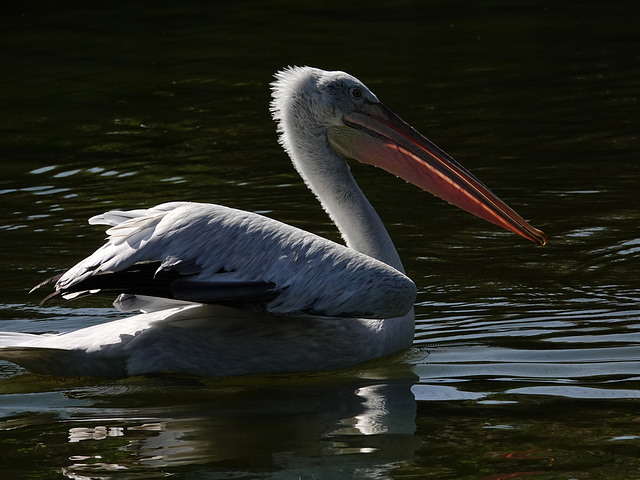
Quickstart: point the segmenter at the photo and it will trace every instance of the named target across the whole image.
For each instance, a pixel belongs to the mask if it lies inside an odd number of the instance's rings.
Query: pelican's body
[[[408,348],[413,341],[415,285],[405,276],[401,261],[383,224],[351,175],[346,158],[375,164],[481,217],[543,244],[545,235],[529,226],[467,171],[379,103],[367,87],[349,74],[296,66],[278,73],[273,86],[272,112],[280,133],[280,140],[296,168],[342,233],[346,247],[262,216],[217,205],[182,202],[167,203],[145,210],[107,212],[91,219],[89,223],[110,225],[108,243],[57,279],[55,294],[68,298],[100,290],[120,293],[115,305],[122,310],[143,310],[143,314],[59,335],[6,334],[0,337],[0,356],[36,372],[60,375],[99,375],[115,377],[169,371],[215,376],[268,372],[310,371],[345,367]]]

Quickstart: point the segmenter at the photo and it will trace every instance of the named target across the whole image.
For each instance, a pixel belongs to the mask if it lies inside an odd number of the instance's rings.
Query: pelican
[[[137,315],[61,334],[4,333],[0,338],[0,357],[42,374],[121,377],[162,372],[179,372],[211,377],[274,372],[318,371],[346,367],[410,348],[414,334],[415,284],[406,276],[399,256],[382,222],[352,176],[347,159],[375,165],[475,215],[544,246],[546,235],[528,224],[473,175],[382,104],[370,89],[350,74],[307,67],[289,67],[275,74],[270,108],[283,147],[298,172],[342,234],[345,246],[260,215],[213,204],[172,202],[145,209],[107,212],[91,218],[88,223],[109,226],[107,243],[55,280],[55,292],[48,297],[72,298],[101,291],[118,295],[114,305],[122,311],[142,311]]]

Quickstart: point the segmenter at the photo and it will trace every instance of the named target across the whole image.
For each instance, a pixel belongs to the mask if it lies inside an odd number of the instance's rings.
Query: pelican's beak
[[[494,194],[470,172],[382,104],[370,102],[358,110],[344,116],[344,127],[331,127],[328,132],[328,139],[333,149],[342,156],[377,166],[477,216],[542,245],[546,243],[546,235],[541,231],[533,227]]]

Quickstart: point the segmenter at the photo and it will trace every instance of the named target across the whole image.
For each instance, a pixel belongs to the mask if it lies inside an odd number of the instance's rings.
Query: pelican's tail
[[[112,378],[120,378],[126,376],[124,362],[113,358],[103,358],[92,356],[81,350],[70,350],[54,348],[22,346],[6,346],[0,346],[0,359],[9,361],[37,374],[60,376],[96,376]],[[20,342],[36,336],[27,334],[0,333],[0,343],[12,337]]]

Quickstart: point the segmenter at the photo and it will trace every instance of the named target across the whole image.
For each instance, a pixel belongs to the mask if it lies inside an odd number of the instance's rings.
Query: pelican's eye
[[[363,96],[363,92],[361,88],[357,87],[354,87],[350,89],[350,94],[353,99],[358,100],[362,98]]]

